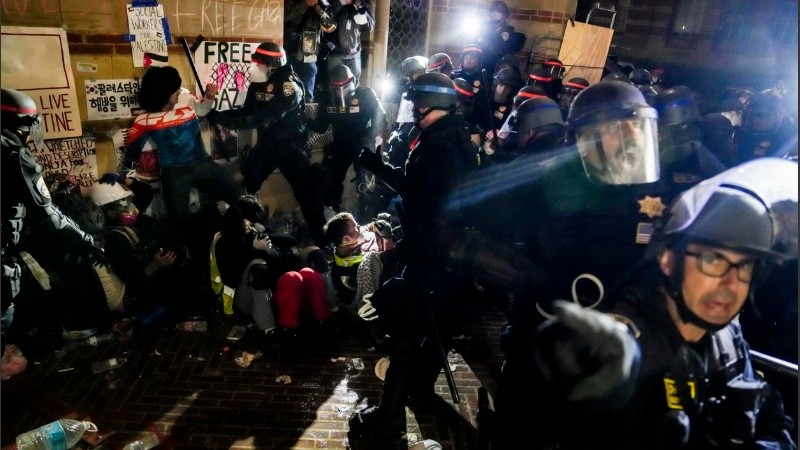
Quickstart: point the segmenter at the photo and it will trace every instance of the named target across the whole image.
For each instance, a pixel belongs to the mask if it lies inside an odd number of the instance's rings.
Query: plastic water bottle
[[[97,374],[118,368],[120,366],[126,362],[126,358],[112,358],[110,359],[96,362],[92,364],[92,373]]]
[[[208,327],[207,321],[201,320],[190,320],[177,324],[176,327],[178,330],[189,331],[207,331]]]
[[[80,421],[69,419],[61,419],[22,434],[16,436],[16,446],[18,450],[44,450],[67,449],[74,447],[82,437],[86,431],[96,432],[97,428],[94,423],[86,421]]]
[[[123,450],[148,450],[153,448],[159,445],[159,438],[155,433],[151,432],[147,432],[144,436],[137,440],[129,443],[123,447]]]
[[[91,346],[97,346],[104,343],[114,341],[114,335],[111,333],[105,333],[107,334],[92,336],[90,337],[83,342],[83,344]]]

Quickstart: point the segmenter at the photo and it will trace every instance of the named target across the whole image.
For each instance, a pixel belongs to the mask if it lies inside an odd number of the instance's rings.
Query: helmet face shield
[[[34,145],[37,150],[42,150],[45,148],[44,137],[44,131],[40,119],[37,115],[29,127],[29,134],[31,141]]]
[[[492,95],[491,97],[492,101],[498,104],[510,104],[513,96],[517,93],[519,89],[498,81],[497,80],[493,83],[492,90]]]
[[[352,81],[351,81],[343,85],[338,86],[331,83],[331,91],[333,106],[344,107],[348,105],[349,100],[355,89]]]
[[[589,178],[605,184],[618,185],[638,184],[656,182],[659,178],[659,163],[656,118],[634,117],[613,120],[596,124],[589,124],[576,130],[576,144],[586,173]]]

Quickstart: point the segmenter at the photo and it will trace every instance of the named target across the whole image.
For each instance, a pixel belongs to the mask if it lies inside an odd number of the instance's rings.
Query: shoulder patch
[[[283,92],[284,96],[290,96],[294,95],[295,91],[295,84],[291,81],[287,81],[283,83]]]

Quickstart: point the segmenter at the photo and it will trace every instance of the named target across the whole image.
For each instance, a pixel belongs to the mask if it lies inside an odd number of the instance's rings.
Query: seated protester
[[[109,227],[104,236],[105,255],[113,271],[124,284],[115,290],[123,305],[125,315],[133,316],[166,307],[174,311],[180,307],[187,307],[182,312],[190,315],[196,312],[202,312],[199,305],[182,305],[178,303],[184,299],[195,299],[199,297],[201,287],[190,281],[194,279],[188,267],[189,253],[186,247],[178,244],[169,228],[153,218],[139,213],[134,203],[132,191],[126,188],[112,176],[103,176],[104,182],[97,182],[89,192],[90,199],[103,210]]]
[[[382,283],[398,273],[397,261],[394,252],[394,245],[391,235],[391,226],[386,220],[380,219],[364,227],[358,225],[351,213],[344,212],[336,215],[327,222],[325,229],[327,239],[335,244],[334,263],[331,273],[339,304],[352,314],[358,313],[364,303],[364,296],[375,292]]]
[[[226,286],[236,286],[235,291],[229,289],[232,300],[232,309],[253,319],[258,328],[263,334],[265,343],[271,347],[280,346],[280,357],[290,358],[295,354],[299,328],[307,316],[312,316],[315,323],[321,325],[331,317],[331,311],[326,296],[323,278],[320,272],[328,269],[319,249],[292,249],[285,245],[286,236],[273,235],[283,248],[278,251],[265,231],[258,231],[256,227],[263,230],[263,224],[257,222],[267,217],[265,212],[255,196],[245,195],[227,209],[223,217],[223,226],[212,246],[212,260],[217,266],[221,281]]]

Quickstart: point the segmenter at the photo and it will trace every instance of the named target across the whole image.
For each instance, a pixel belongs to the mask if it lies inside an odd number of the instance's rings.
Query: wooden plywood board
[[[217,37],[249,37],[278,42],[282,42],[283,28],[283,1],[276,0],[161,0],[172,33],[176,35],[189,36],[195,36],[201,34],[208,39]]]
[[[18,25],[36,27],[58,27],[61,25],[60,4],[60,0],[43,0],[39,1],[19,0],[0,0],[2,3],[2,9],[0,9],[0,16],[3,25]]]
[[[60,0],[63,23],[68,32],[107,34],[121,34],[128,29],[125,5],[127,0]]]
[[[566,26],[558,59],[565,65],[566,69],[564,80],[568,80],[575,77],[581,77],[593,84],[600,81],[613,34],[613,29],[591,25],[585,23],[568,21]]]

